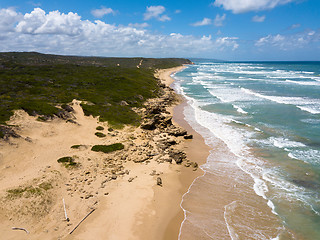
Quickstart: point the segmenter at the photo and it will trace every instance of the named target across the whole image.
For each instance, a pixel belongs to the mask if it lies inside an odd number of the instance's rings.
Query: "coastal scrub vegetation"
[[[74,149],[79,149],[84,146],[86,145],[72,145],[71,148]]]
[[[53,188],[52,184],[49,182],[44,182],[36,186],[32,186],[20,187],[7,190],[7,198],[12,199],[14,199],[22,197],[26,197],[26,198],[30,197],[39,196],[43,194],[43,191],[47,191]]]
[[[100,138],[106,137],[106,135],[105,134],[100,132],[96,132],[95,135]]]
[[[73,167],[77,166],[78,164],[79,163],[75,162],[74,158],[69,156],[65,157],[63,157],[58,159],[57,161],[58,163],[62,163],[66,168]]]
[[[114,127],[120,127],[126,124],[139,125],[140,117],[131,109],[142,107],[145,100],[159,95],[159,87],[154,74],[155,69],[168,68],[190,63],[190,61],[185,59],[117,58],[81,57],[50,55],[35,53],[0,53],[0,124],[5,125],[13,114],[13,110],[24,109],[29,115],[40,116],[39,120],[45,121],[56,116],[74,99],[83,101],[81,105],[86,115],[99,116],[99,121],[107,121]]]
[[[90,149],[93,151],[99,152],[108,153],[115,151],[124,149],[124,145],[121,143],[114,143],[116,144],[106,145],[95,145]]]

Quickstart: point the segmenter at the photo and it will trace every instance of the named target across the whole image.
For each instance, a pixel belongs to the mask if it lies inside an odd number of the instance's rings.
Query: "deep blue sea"
[[[260,220],[254,220],[250,223],[251,215],[247,214],[248,222],[240,221],[247,216],[242,213],[243,217],[236,220],[231,218],[227,210],[235,211],[237,207],[248,205],[245,197],[237,198],[236,194],[241,194],[242,188],[235,190],[228,190],[234,199],[224,206],[223,219],[230,239],[320,239],[320,62],[217,62],[210,60],[194,60],[194,64],[175,74],[174,88],[187,99],[188,105],[184,111],[186,120],[199,131],[213,150],[206,163],[202,168],[205,172],[214,176],[217,171],[222,172],[224,167],[233,162],[244,175],[237,180],[237,170],[230,171],[230,175],[234,181],[233,185],[245,183],[243,179],[248,179],[247,184],[261,202],[279,222],[274,231],[265,230],[263,223],[259,224],[259,229],[253,230],[254,223]],[[199,224],[198,228],[203,230],[210,239],[222,239],[210,232],[210,222],[219,211],[217,207],[217,211],[212,213],[212,219],[207,215],[208,223],[198,214],[199,221],[190,218],[190,224]],[[203,196],[210,199],[203,201],[208,209],[202,211],[209,215],[210,204],[218,194],[205,194],[210,192],[210,177],[206,181],[207,187],[203,189],[204,193],[196,196],[199,200]],[[220,155],[214,154],[217,141],[221,141],[226,147],[226,151],[220,151]],[[193,189],[200,188],[201,184],[196,181]],[[258,235],[250,235],[252,231],[260,231]],[[186,210],[192,215],[191,208]],[[223,159],[224,165],[218,164]]]

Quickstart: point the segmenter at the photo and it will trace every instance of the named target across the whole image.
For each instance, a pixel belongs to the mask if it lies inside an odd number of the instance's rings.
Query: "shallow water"
[[[207,144],[213,148],[206,164],[202,167],[206,174],[196,180],[184,198],[182,204],[187,216],[181,228],[181,239],[269,239],[320,239],[320,200],[319,196],[320,182],[320,62],[298,62],[220,63],[207,61],[198,61],[183,71],[176,74],[174,88],[186,97],[188,104],[184,111],[186,120],[204,137]]]

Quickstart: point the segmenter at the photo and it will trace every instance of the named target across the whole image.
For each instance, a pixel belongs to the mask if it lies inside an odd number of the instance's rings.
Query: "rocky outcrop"
[[[0,125],[0,138],[4,138],[2,139],[7,140],[11,137],[16,138],[22,137],[16,133],[12,128],[4,125]]]
[[[169,152],[169,156],[178,164],[181,164],[186,158],[186,153],[180,150],[172,150]]]

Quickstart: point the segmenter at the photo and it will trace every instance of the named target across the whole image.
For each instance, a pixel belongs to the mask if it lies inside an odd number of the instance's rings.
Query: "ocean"
[[[184,110],[185,119],[194,129],[202,135],[206,142],[212,149],[206,163],[201,167],[205,174],[195,180],[183,198],[181,205],[185,213],[185,219],[180,230],[180,239],[304,239],[312,240],[320,239],[320,62],[219,62],[211,60],[194,60],[194,64],[175,74],[173,88],[187,99],[187,105]]]

